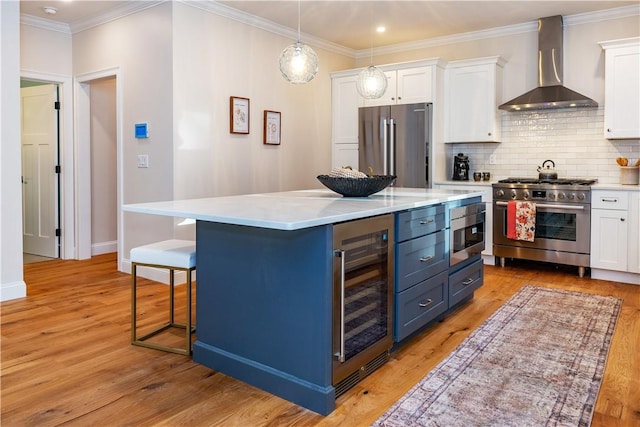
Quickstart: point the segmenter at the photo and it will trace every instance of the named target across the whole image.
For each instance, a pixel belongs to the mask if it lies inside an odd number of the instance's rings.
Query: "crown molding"
[[[211,13],[251,26],[297,41],[298,36],[297,30],[270,21],[227,6],[214,1],[188,0],[176,0],[181,3]],[[351,57],[355,56],[356,50],[301,32],[300,37],[301,42],[339,54]]]
[[[71,35],[71,30],[69,25],[65,23],[62,23],[48,19],[42,18],[27,14],[20,14],[20,22],[22,25],[26,25],[35,27],[47,30],[59,32]]]
[[[473,41],[483,39],[506,36],[529,32],[537,32],[537,21],[533,21],[525,23],[472,32],[451,35],[381,47],[373,49],[374,55],[380,55],[397,53],[457,43]],[[563,16],[563,26],[569,26],[590,23],[635,16],[640,16],[640,4],[593,12]],[[368,57],[371,53],[370,49],[363,49],[355,52],[355,58],[359,59]]]
[[[537,31],[537,21],[472,32],[451,35],[374,48],[373,55],[379,55],[391,54],[483,39],[507,36],[517,34]],[[97,16],[67,24],[26,14],[21,14],[21,24],[28,25],[67,34],[74,34],[155,6],[170,0],[152,0],[141,2],[128,2]],[[232,8],[214,1],[192,0],[176,0],[180,3],[285,37],[296,41],[298,35],[296,30],[250,14]],[[569,26],[635,16],[640,16],[640,4],[629,6],[573,15],[563,16],[563,26]],[[367,57],[372,54],[370,49],[355,50],[332,42],[303,33],[299,36],[302,42],[331,52],[358,59]]]
[[[137,1],[127,2],[118,7],[109,10],[104,13],[84,19],[72,22],[70,26],[72,34],[74,34],[97,26],[106,23],[119,19],[168,1],[170,0],[152,0],[148,1]]]

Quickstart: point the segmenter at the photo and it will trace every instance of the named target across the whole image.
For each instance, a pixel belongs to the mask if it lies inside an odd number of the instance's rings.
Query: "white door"
[[[57,100],[57,89],[55,85],[49,84],[30,87],[21,88],[22,185],[23,205],[23,252],[53,258],[58,258],[58,239],[56,235],[57,213],[57,193],[58,181],[56,172],[58,139],[58,115],[54,105]]]

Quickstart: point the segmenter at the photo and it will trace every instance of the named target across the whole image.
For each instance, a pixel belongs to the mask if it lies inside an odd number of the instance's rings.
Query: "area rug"
[[[374,426],[547,426],[551,425],[574,426],[588,426],[591,421],[611,341],[622,303],[619,298],[531,286],[525,286],[507,301],[447,357],[375,422]]]

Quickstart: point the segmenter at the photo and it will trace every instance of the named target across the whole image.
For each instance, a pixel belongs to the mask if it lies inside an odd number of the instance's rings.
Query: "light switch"
[[[142,154],[137,156],[138,162],[137,160],[138,166],[138,168],[148,168],[149,166],[149,158],[148,154]]]

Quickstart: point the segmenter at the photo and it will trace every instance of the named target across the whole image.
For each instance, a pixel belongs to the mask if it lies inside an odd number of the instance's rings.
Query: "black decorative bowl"
[[[328,175],[320,175],[316,177],[323,185],[335,192],[340,194],[345,197],[366,197],[382,190],[393,183],[396,178],[396,175],[375,175],[370,177],[364,178],[333,177]]]

